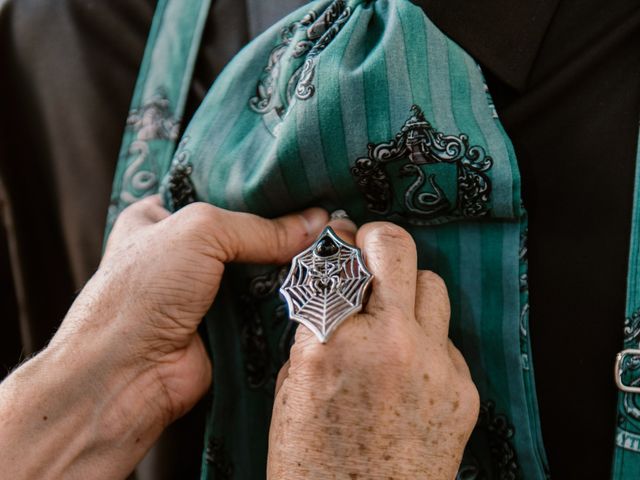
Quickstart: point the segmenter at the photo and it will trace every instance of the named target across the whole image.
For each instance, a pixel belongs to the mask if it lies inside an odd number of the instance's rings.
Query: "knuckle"
[[[176,228],[169,229],[168,235],[173,236],[178,242],[185,242],[195,247],[200,251],[223,262],[233,258],[235,245],[232,239],[230,222],[223,214],[224,210],[203,202],[197,202],[185,206],[172,216],[172,220],[177,223]]]
[[[377,347],[379,355],[371,355],[367,357],[367,361],[378,364],[379,363],[392,367],[398,367],[402,372],[410,371],[416,363],[418,349],[416,347],[414,339],[400,328],[396,328],[386,331],[384,337],[380,339],[380,342]]]
[[[377,242],[383,244],[391,244],[396,248],[402,248],[408,250],[415,250],[416,248],[414,240],[408,232],[400,226],[387,222],[379,222],[375,224],[371,234],[373,239]]]
[[[281,221],[277,220],[269,223],[269,225],[272,225],[273,236],[272,237],[275,244],[273,251],[278,252],[282,252],[287,250],[287,246],[289,242],[289,232],[284,224]]]
[[[416,287],[416,294],[418,298],[424,298],[428,296],[431,307],[442,317],[449,318],[451,313],[451,309],[447,287],[443,279],[434,272],[426,270],[420,270],[418,273]]]
[[[462,385],[462,389],[460,391],[461,407],[460,411],[462,416],[465,421],[469,422],[470,426],[476,423],[479,413],[480,405],[480,397],[477,389],[474,383],[470,380],[465,380]]]
[[[329,366],[332,361],[333,357],[325,352],[318,345],[311,342],[304,342],[301,344],[296,343],[292,348],[290,358],[291,364],[290,371],[298,373],[302,373],[305,378],[315,379],[325,377],[330,371]]]
[[[455,345],[451,339],[449,338],[447,341],[447,349],[449,354],[454,361],[460,362],[466,365],[466,361],[462,353]]]
[[[424,289],[428,288],[430,290],[441,293],[446,296],[448,296],[448,292],[446,284],[442,277],[432,271],[428,270],[420,270],[418,273],[418,283],[421,288]]]
[[[135,215],[140,212],[144,212],[147,207],[143,202],[139,201],[127,206],[119,215],[116,224],[119,223]]]
[[[194,228],[200,228],[209,226],[216,220],[218,208],[203,202],[197,202],[186,206],[179,211],[176,216],[181,215],[187,219],[188,219],[190,226]]]

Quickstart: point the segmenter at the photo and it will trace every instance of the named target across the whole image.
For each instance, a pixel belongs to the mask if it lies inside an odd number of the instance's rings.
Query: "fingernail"
[[[312,208],[306,210],[301,213],[301,215],[305,221],[305,225],[308,232],[312,234],[318,233],[327,223],[328,215],[326,211],[322,209],[318,208]]]
[[[337,231],[341,231],[347,233],[355,234],[357,230],[357,226],[354,222],[347,218],[342,218],[344,219],[334,220],[329,223],[333,229]]]
[[[330,215],[330,219],[331,221],[341,219],[349,219],[349,217],[346,211],[342,209],[341,209],[333,211]]]
[[[355,223],[351,220],[346,211],[341,209],[335,211],[330,214],[330,224],[334,230],[340,230],[344,232],[351,233],[355,234],[357,227]]]

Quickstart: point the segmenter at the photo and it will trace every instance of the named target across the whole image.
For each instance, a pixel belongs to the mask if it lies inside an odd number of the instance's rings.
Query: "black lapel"
[[[541,43],[558,4],[558,0],[410,0],[423,9],[428,17],[446,34],[460,45],[487,69],[510,86],[518,90],[523,90],[526,86],[528,77]]]

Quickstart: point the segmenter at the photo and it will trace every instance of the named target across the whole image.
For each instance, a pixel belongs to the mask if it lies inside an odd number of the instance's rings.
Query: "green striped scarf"
[[[244,48],[219,76],[179,140],[179,125],[209,4],[207,0],[160,0],[143,60],[114,181],[108,228],[126,205],[159,190],[171,211],[198,199],[225,208],[272,217],[311,206],[346,210],[356,223],[378,220],[394,221],[408,229],[417,243],[420,268],[432,269],[447,281],[452,305],[451,338],[463,351],[482,399],[480,416],[459,472],[458,479],[540,479],[548,477],[540,433],[528,334],[529,318],[526,255],[526,214],[521,203],[519,170],[511,142],[502,128],[478,64],[433,24],[420,9],[407,0],[318,0],[286,17]],[[286,358],[295,330],[276,291],[288,267],[236,265],[229,268],[214,306],[205,319],[206,334],[213,358],[215,385],[207,422],[202,478],[256,479],[265,477],[267,442],[276,375]]]

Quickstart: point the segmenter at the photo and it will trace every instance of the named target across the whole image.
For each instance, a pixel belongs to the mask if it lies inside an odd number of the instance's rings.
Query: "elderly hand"
[[[289,363],[280,373],[270,432],[268,474],[269,479],[451,479],[455,477],[464,448],[477,419],[479,404],[478,395],[462,355],[448,339],[449,303],[446,287],[438,276],[428,271],[418,271],[415,246],[410,236],[401,228],[387,223],[373,223],[363,226],[357,233],[356,244],[361,248],[370,271],[374,274],[371,297],[364,312],[345,320],[325,345],[321,344],[311,332],[302,326],[298,328]],[[349,231],[356,228],[341,220],[333,226],[344,240],[351,241]]]
[[[233,261],[284,263],[313,241],[327,220],[327,213],[318,208],[273,220],[266,220],[249,214],[228,212],[206,204],[193,204],[170,216],[161,206],[157,196],[140,201],[124,211],[115,225],[99,268],[77,298],[50,344],[45,350],[21,366],[0,385],[0,465],[2,478],[20,479],[45,478],[113,479],[127,477],[167,424],[191,408],[210,386],[211,366],[196,329],[217,292],[225,263]]]

